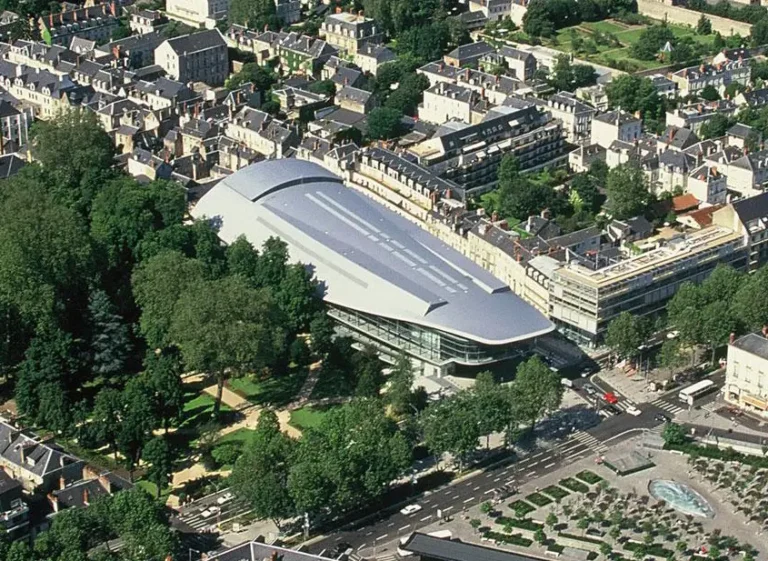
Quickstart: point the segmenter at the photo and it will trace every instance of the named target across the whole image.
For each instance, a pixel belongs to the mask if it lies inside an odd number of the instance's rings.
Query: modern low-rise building
[[[762,193],[755,196],[738,200],[715,211],[712,215],[712,220],[714,224],[730,228],[741,235],[749,254],[748,271],[754,271],[768,262],[768,193]]]
[[[751,413],[768,418],[768,340],[765,333],[751,333],[730,342],[728,348],[726,368],[726,376],[724,388],[724,397],[726,401]]]
[[[291,159],[261,162],[245,168],[219,182],[192,208],[192,216],[215,218],[222,224],[218,234],[229,244],[242,234],[256,246],[271,236],[280,236],[287,242],[291,259],[311,265],[326,289],[324,298],[340,332],[376,346],[385,358],[392,359],[400,353],[407,353],[424,374],[446,374],[459,371],[473,371],[519,355],[534,339],[553,330],[551,322],[512,292],[507,285],[409,220],[344,185],[339,177],[311,162]]]
[[[230,0],[166,0],[166,12],[169,17],[197,27],[213,27],[216,21],[226,17],[229,9]]]
[[[155,62],[163,68],[171,79],[185,83],[200,81],[210,85],[219,85],[224,83],[229,73],[229,62],[226,42],[218,30],[213,29],[181,36],[166,40],[155,49]]]

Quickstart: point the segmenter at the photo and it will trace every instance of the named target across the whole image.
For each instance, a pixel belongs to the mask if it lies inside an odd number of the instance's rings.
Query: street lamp
[[[192,561],[192,553],[193,551],[199,554],[202,554],[202,551],[189,547],[189,561]]]

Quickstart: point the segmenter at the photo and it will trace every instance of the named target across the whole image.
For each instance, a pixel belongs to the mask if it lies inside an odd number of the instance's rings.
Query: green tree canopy
[[[609,171],[606,184],[606,191],[607,197],[606,208],[614,219],[627,219],[641,214],[646,210],[650,197],[650,193],[645,175],[640,167],[632,162],[617,166]]]
[[[261,30],[265,28],[276,30],[280,28],[280,20],[277,15],[276,10],[276,6],[273,0],[232,0],[228,14],[228,18],[230,22],[240,24],[253,29]]]
[[[372,110],[369,115],[368,122],[368,135],[373,139],[380,139],[384,140],[393,138],[397,136],[401,133],[402,127],[401,120],[403,116],[402,112],[396,109],[389,107],[379,107]]]
[[[559,375],[548,368],[538,356],[534,356],[527,361],[521,363],[517,369],[514,383],[511,388],[512,398],[516,404],[519,420],[529,423],[532,430],[537,420],[546,414],[555,410],[560,406],[563,394],[563,387]]]
[[[616,354],[621,357],[632,359],[636,357],[639,353],[639,346],[644,343],[649,334],[648,323],[644,318],[633,315],[628,312],[622,312],[608,324],[605,337],[605,344]]]

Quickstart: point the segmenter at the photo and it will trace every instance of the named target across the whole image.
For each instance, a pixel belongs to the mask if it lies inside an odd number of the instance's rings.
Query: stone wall
[[[668,5],[663,3],[659,0],[637,0],[638,8],[638,12],[643,15],[658,20],[666,20],[672,23],[687,25],[695,27],[702,14],[699,12],[681,7]],[[712,15],[704,14],[711,22],[713,31],[718,31],[724,36],[728,36],[739,33],[742,36],[749,36],[752,25]]]

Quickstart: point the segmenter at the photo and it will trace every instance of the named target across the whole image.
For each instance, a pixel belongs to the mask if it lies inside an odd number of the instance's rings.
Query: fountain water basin
[[[652,480],[649,484],[649,492],[656,500],[664,500],[669,506],[682,513],[688,515],[711,519],[715,517],[715,512],[712,506],[703,496],[686,484],[671,480]]]

